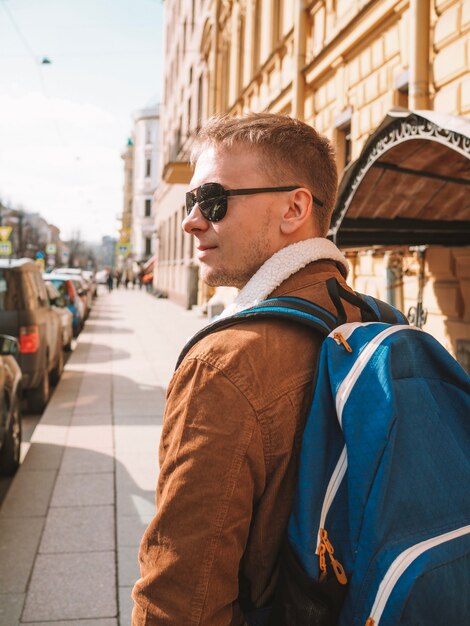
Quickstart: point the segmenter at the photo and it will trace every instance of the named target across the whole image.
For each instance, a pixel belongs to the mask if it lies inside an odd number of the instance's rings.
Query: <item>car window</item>
[[[51,278],[53,279],[48,279],[48,282],[54,286],[57,290],[59,293],[61,297],[67,297],[68,295],[67,286],[65,281],[61,279],[55,279]]]
[[[0,310],[6,311],[17,310],[22,310],[25,308],[21,280],[21,272],[7,271],[0,269]]]
[[[44,281],[38,271],[32,271],[31,275],[34,281],[37,297],[38,305],[42,307],[49,305],[49,300],[47,294]]]

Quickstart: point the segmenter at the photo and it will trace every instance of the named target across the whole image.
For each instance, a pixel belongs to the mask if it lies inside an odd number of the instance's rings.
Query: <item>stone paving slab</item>
[[[13,482],[0,510],[0,550],[5,546],[6,552],[0,552],[0,626],[53,626],[129,626],[132,607],[131,590],[139,574],[137,554],[142,535],[155,512],[155,489],[158,472],[158,450],[167,386],[180,350],[187,338],[208,321],[168,301],[156,299],[141,291],[120,291],[100,297],[61,379],[33,435],[28,454]]]
[[[103,552],[81,553],[50,555],[38,555],[30,584],[21,622],[53,621],[90,618],[117,617],[117,609],[115,579],[115,555],[113,551]]]
[[[137,515],[131,516],[118,515],[117,520],[117,539],[118,547],[123,546],[136,548],[135,553],[137,555],[137,550],[140,544],[143,535],[149,523],[152,519],[154,515],[148,515],[144,517],[138,516]]]
[[[133,584],[132,587],[119,587],[119,604],[120,608],[119,621],[119,626],[130,626],[131,622],[131,618],[133,606],[133,601],[131,595]]]
[[[138,559],[138,551],[135,546],[120,546],[118,553],[118,583],[120,587],[125,586],[132,587],[136,581],[140,577],[140,573]]]
[[[114,468],[113,449],[97,451],[80,448],[67,447],[64,452],[62,461],[59,472],[61,474],[88,474],[112,472]]]
[[[131,492],[117,491],[116,507],[118,516],[140,517],[142,519],[146,519],[155,514],[155,490],[153,489],[147,492],[142,490],[138,491],[134,490]]]
[[[0,519],[0,592],[10,594],[26,592],[28,580],[34,563],[45,521],[44,517],[28,517],[26,518],[6,518]]]
[[[72,425],[69,429],[67,440],[67,446],[87,448],[93,450],[108,449],[112,449],[113,445],[113,433],[111,425],[87,425],[89,426]]]
[[[85,474],[59,474],[56,483],[51,502],[51,507],[86,506],[114,504],[114,476],[112,472],[108,473],[102,473],[83,475]]]
[[[11,626],[19,622],[23,608],[25,597],[24,593],[19,594],[17,593],[0,593],[0,626]]]
[[[30,470],[57,470],[60,468],[62,459],[64,452],[64,446],[51,444],[39,443],[35,442],[30,445],[28,452],[22,465],[22,471]]]
[[[30,471],[20,471],[15,478],[6,496],[0,511],[0,518],[7,517],[38,517],[46,515],[50,501],[57,473],[55,470],[34,470]]]
[[[110,506],[93,506],[85,507],[52,508],[49,510],[39,551],[43,553],[54,553],[89,552],[111,550],[115,549],[114,532],[114,508]]]

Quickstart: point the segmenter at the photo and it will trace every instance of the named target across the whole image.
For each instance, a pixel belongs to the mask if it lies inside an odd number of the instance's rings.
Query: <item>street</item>
[[[122,626],[130,624],[131,589],[138,576],[137,552],[141,536],[154,511],[154,497],[157,474],[157,457],[165,394],[179,351],[189,336],[207,323],[207,319],[196,312],[186,310],[167,300],[157,299],[143,291],[120,289],[99,296],[50,402],[35,428],[36,416],[27,416],[26,425],[32,432],[24,461],[5,494],[0,510],[0,626],[62,624],[67,625]]]

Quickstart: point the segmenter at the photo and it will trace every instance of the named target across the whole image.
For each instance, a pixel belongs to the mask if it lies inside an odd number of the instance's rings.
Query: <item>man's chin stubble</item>
[[[239,273],[228,273],[221,271],[217,272],[202,268],[202,280],[208,285],[212,287],[234,287],[241,289],[248,281],[251,278],[252,274],[248,276],[243,276]]]

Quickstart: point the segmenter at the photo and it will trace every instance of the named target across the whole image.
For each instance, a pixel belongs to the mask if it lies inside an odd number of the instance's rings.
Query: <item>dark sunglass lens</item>
[[[187,192],[186,195],[186,204],[185,202],[186,214],[189,216],[195,203],[194,198],[191,192]]]
[[[227,209],[227,198],[224,196],[221,197],[208,199],[199,203],[200,210],[206,219],[212,222],[216,222],[221,220],[225,216]]]
[[[218,183],[207,183],[200,186],[196,191],[196,199],[199,204],[202,201],[210,199],[217,198],[224,195],[224,189],[222,185]]]

